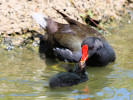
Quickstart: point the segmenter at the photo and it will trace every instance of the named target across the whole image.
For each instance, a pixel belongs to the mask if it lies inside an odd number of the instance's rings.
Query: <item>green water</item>
[[[7,52],[0,49],[0,100],[133,100],[133,30],[132,25],[133,27],[133,22],[129,23],[125,22],[120,25],[120,26],[116,28],[109,31],[113,34],[109,35],[105,35],[106,38],[115,50],[117,58],[115,62],[114,63],[110,63],[108,66],[104,67],[87,67],[87,72],[89,77],[88,81],[78,85],[72,86],[74,87],[56,88],[52,89],[48,87],[48,79],[53,75],[65,69],[63,69],[57,62],[50,59],[44,60],[46,59],[41,59],[37,51],[38,48],[33,46],[34,47],[26,47],[22,49],[18,49]],[[87,91],[83,90],[86,89]]]

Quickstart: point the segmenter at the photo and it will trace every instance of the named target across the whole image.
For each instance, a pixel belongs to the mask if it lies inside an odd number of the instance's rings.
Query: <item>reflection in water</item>
[[[19,99],[26,99],[33,100],[31,99],[40,100],[77,100],[75,99],[82,100],[133,100],[133,84],[132,86],[133,80],[132,81],[133,75],[133,51],[133,45],[132,47],[133,39],[133,27],[132,29],[133,23],[128,24],[125,22],[126,25],[120,25],[120,27],[112,30],[111,35],[106,36],[107,39],[113,47],[116,52],[117,60],[113,63],[112,63],[105,67],[87,67],[87,72],[89,77],[88,81],[81,84],[70,87],[56,88],[49,88],[48,85],[48,79],[52,76],[58,73],[63,70],[65,69],[61,67],[62,63],[52,59],[46,59],[44,55],[42,58],[44,59],[41,59],[36,48],[31,46],[26,48],[13,50],[9,52],[5,51],[3,51],[0,47],[0,99],[5,100],[3,99],[9,100],[14,99],[12,100]],[[72,66],[73,68],[74,64],[69,64],[71,68]]]
[[[104,96],[104,100],[132,100],[133,99],[132,95],[133,97],[133,91],[129,91],[125,88],[121,88],[117,89],[112,87],[113,88],[108,87],[104,87],[106,88],[103,88],[103,90],[99,92],[97,92],[97,96],[102,96],[102,99]]]

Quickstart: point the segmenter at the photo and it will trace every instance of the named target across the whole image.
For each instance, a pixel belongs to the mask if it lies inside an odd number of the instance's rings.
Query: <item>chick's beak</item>
[[[79,63],[79,67],[81,71],[85,66],[85,62],[84,61],[80,61]]]

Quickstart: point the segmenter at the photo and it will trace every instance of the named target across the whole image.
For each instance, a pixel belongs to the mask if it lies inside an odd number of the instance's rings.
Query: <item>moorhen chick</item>
[[[77,65],[76,63],[75,70],[70,69],[67,65],[63,65],[63,67],[65,67],[67,71],[68,72],[60,72],[53,76],[49,79],[49,87],[53,88],[54,87],[66,87],[76,85],[84,82],[88,80],[89,79],[87,73],[86,75],[86,71],[84,67],[81,71],[79,67],[78,68],[78,63]]]

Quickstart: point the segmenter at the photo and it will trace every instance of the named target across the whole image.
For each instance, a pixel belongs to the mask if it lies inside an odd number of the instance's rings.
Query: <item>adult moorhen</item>
[[[39,52],[41,53],[45,53],[46,56],[58,58],[59,60],[67,62],[79,62],[80,67],[82,67],[86,64],[85,63],[90,66],[104,66],[111,62],[115,61],[116,58],[115,53],[113,49],[108,43],[104,37],[99,32],[92,28],[87,25],[81,23],[68,17],[68,16],[64,14],[58,10],[55,9],[58,13],[62,15],[64,19],[68,22],[68,24],[64,24],[53,21],[50,17],[47,18],[41,15],[41,17],[38,13],[34,13],[32,17],[33,17],[41,27],[45,28],[45,24],[46,26],[47,34],[44,35],[40,34],[36,35],[40,38],[40,43]],[[43,22],[48,22],[44,24],[44,26],[43,27]]]

